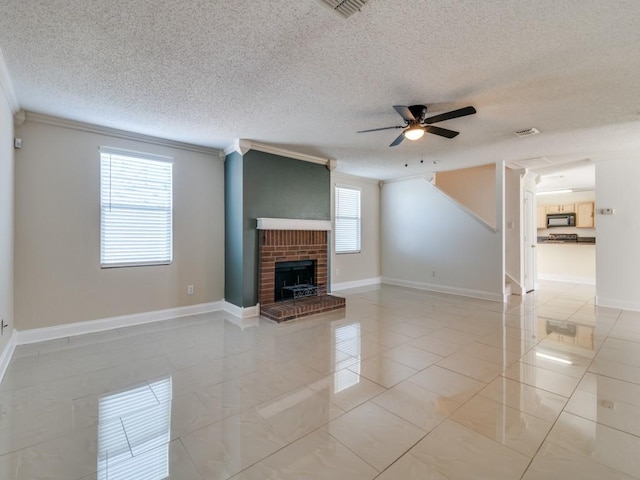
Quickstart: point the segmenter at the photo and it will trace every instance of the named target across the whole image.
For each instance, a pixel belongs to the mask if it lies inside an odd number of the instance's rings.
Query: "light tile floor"
[[[3,480],[34,479],[78,480],[247,479],[450,479],[640,479],[640,313],[593,307],[594,287],[547,282],[525,298],[512,296],[506,304],[387,286],[348,290],[346,315],[331,314],[278,325],[261,319],[247,326],[225,313],[208,314],[19,347],[0,387],[0,476]]]

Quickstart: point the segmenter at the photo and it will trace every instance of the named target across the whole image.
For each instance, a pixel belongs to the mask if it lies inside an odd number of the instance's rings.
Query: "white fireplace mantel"
[[[257,230],[298,230],[321,231],[331,231],[331,220],[317,220],[297,219],[275,218],[257,218]]]

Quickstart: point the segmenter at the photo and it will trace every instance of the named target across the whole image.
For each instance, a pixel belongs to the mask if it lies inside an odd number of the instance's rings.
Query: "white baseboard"
[[[74,323],[42,328],[32,329],[17,332],[16,344],[21,345],[98,332],[159,321],[222,310],[224,310],[224,301],[213,302],[154,311],[95,320]]]
[[[0,383],[1,383],[7,370],[14,353],[16,345],[17,333],[15,329],[11,332],[11,335],[8,341],[3,350],[0,354]]]
[[[583,277],[562,275],[550,274],[538,274],[538,279],[541,280],[555,281],[559,282],[574,283],[592,285],[596,284],[595,278],[589,277]]]
[[[463,296],[487,300],[504,303],[506,301],[504,293],[496,293],[449,286],[432,284],[382,277],[382,283],[387,284],[407,287],[436,292]]]
[[[371,278],[347,282],[335,283],[331,285],[331,292],[342,290],[362,287],[381,284],[381,277],[375,277]]]
[[[597,306],[620,309],[636,311],[640,311],[640,302],[631,302],[624,300],[615,299],[609,298],[604,298],[596,296],[595,299],[595,303]]]
[[[223,301],[224,305],[222,309],[233,315],[242,319],[257,317],[260,315],[260,307],[259,303],[253,306],[249,307],[240,307],[227,301]]]

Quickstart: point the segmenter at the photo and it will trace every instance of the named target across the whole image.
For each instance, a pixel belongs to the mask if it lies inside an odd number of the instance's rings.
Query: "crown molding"
[[[387,184],[403,182],[418,179],[423,179],[430,183],[433,183],[435,176],[435,172],[428,172],[426,173],[394,178],[392,179],[382,180],[382,184]]]
[[[327,166],[330,170],[335,169],[338,162],[334,159],[320,157],[302,153],[246,139],[237,139],[230,145],[224,149],[225,156],[235,152],[245,155],[248,151],[253,150],[299,160]]]
[[[64,128],[131,140],[172,148],[210,155],[219,157],[219,150],[212,148],[185,143],[161,138],[117,129],[63,118],[35,112],[27,111],[25,115],[28,122],[40,123]]]
[[[347,182],[353,182],[370,184],[379,185],[382,181],[374,178],[358,176],[337,171],[332,171],[332,178],[339,181],[343,180]]]
[[[240,139],[236,139],[233,143],[224,149],[223,152],[225,157],[230,154],[235,152],[243,155],[247,153],[251,148],[251,142],[247,140]]]
[[[11,110],[12,114],[16,114],[20,109],[18,98],[14,88],[2,50],[0,48],[0,87],[3,91],[8,103],[9,107]]]

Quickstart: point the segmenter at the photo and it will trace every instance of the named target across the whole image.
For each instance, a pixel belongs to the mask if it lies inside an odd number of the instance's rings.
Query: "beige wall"
[[[16,133],[23,138],[23,148],[16,153],[15,258],[15,319],[18,330],[29,329],[164,309],[222,300],[224,292],[224,182],[223,163],[217,156],[41,123],[27,120]],[[99,146],[108,146],[174,157],[174,260],[172,265],[162,266],[100,269]],[[195,285],[195,295],[187,295],[187,284]]]
[[[496,227],[496,164],[489,164],[476,167],[440,172],[436,174],[435,185],[441,190],[477,215],[491,226]]]
[[[376,180],[336,173],[332,173],[331,182],[331,205],[332,219],[335,218],[335,185],[355,187],[361,189],[361,252],[356,254],[336,254],[333,247],[331,254],[331,285],[349,282],[354,282],[371,279],[376,279],[380,277],[380,189]]]
[[[538,244],[537,247],[538,274],[539,278],[573,282],[574,281],[591,283],[595,283],[596,277],[596,245],[555,244]]]
[[[4,320],[8,327],[0,338],[0,355],[7,344],[14,326],[13,297],[13,241],[14,219],[14,160],[13,137],[13,122],[11,110],[0,87],[0,320]]]

